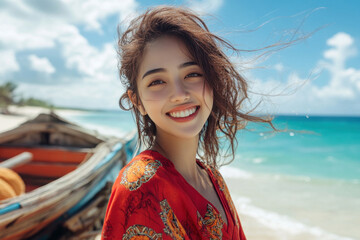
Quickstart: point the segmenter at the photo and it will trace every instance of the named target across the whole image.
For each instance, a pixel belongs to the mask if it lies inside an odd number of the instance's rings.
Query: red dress
[[[218,211],[215,207],[189,184],[175,168],[172,162],[156,151],[146,150],[137,156],[123,168],[113,186],[112,192],[107,209],[102,232],[102,240],[124,239],[126,240],[147,239],[191,239],[195,240],[202,239],[246,240],[235,208],[224,180],[216,169],[209,167],[198,161],[199,166],[206,169],[220,199],[226,214],[228,225],[222,220]]]

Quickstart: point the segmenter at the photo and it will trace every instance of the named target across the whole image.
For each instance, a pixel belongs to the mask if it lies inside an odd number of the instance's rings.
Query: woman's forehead
[[[185,62],[192,61],[192,57],[183,41],[175,37],[169,36],[164,36],[153,41],[147,44],[144,50],[143,60],[141,65],[146,68],[164,67],[174,64],[178,65]],[[150,70],[148,69],[142,69],[142,66],[139,70]]]
[[[159,37],[150,42],[148,42],[146,47],[155,48],[160,48],[165,47],[163,48],[170,47],[175,47],[180,44],[183,44],[183,42],[178,38],[174,36],[171,36],[165,35],[160,37]]]

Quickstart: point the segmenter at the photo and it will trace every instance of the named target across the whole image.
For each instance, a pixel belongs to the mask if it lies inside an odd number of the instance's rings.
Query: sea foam
[[[223,177],[225,178],[242,179],[247,179],[252,178],[252,174],[243,170],[241,170],[238,168],[230,166],[222,166],[220,169],[220,171]]]

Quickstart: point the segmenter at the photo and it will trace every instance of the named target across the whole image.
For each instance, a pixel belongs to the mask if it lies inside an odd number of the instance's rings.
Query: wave
[[[243,170],[236,166],[231,165],[221,166],[220,171],[224,178],[241,179],[248,179],[254,177],[255,174],[257,177],[266,178],[279,181],[299,182],[303,182],[315,184],[322,184],[343,185],[360,185],[360,179],[352,178],[347,179],[333,178],[326,176],[312,176],[297,174],[289,174],[274,172],[252,172]],[[255,158],[250,161],[258,164],[266,160],[259,158]]]
[[[244,179],[248,179],[253,177],[253,173],[252,175],[251,173],[240,169],[235,167],[229,166],[223,166],[220,168],[220,172],[224,178]]]
[[[321,177],[323,178],[317,177],[313,177],[301,175],[294,175],[276,174],[272,174],[268,176],[278,181],[300,182],[304,182],[314,184],[325,185],[323,184],[331,185],[335,185],[340,186],[345,185],[349,186],[350,185],[356,185],[360,184],[360,180],[356,179],[341,179],[331,178]]]

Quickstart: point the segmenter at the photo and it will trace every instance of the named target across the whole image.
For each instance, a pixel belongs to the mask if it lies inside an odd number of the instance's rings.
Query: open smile
[[[200,107],[201,106],[194,106],[186,109],[177,111],[172,111],[165,114],[170,117],[172,119],[178,122],[183,122],[193,120],[191,119],[195,118],[199,111]]]

